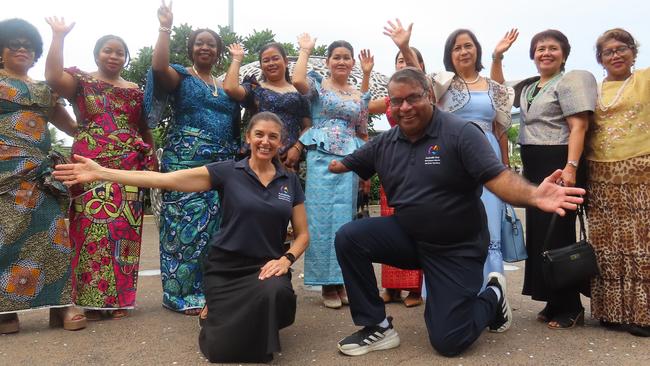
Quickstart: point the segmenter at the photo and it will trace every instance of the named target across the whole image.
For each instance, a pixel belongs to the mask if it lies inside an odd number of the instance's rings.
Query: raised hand
[[[543,211],[547,212],[556,213],[561,216],[565,216],[565,210],[576,210],[578,205],[583,202],[583,198],[578,196],[587,193],[584,189],[572,187],[564,187],[557,184],[562,175],[562,170],[558,169],[544,180],[537,188],[534,193],[534,201],[536,206]]]
[[[160,25],[162,27],[170,28],[173,24],[172,1],[167,5],[164,0],[162,0],[162,5],[157,9],[157,14]]]
[[[517,28],[513,28],[504,35],[504,36],[497,44],[494,51],[494,56],[500,58],[504,53],[508,51],[512,44],[517,40],[519,33]]]
[[[78,184],[93,182],[100,179],[99,174],[101,170],[101,166],[92,160],[75,154],[73,157],[75,163],[69,164],[64,164],[56,165],[53,175],[56,179],[63,182],[67,186]]]
[[[391,38],[397,47],[401,49],[409,46],[413,23],[410,23],[408,27],[404,28],[400,20],[396,18],[394,23],[390,21],[387,22],[387,26],[384,26],[384,31],[383,33]]]
[[[305,50],[311,53],[311,52],[315,46],[317,38],[313,38],[307,33],[302,33],[302,34],[298,36],[298,43],[300,50]]]
[[[245,53],[245,51],[242,45],[237,43],[234,43],[227,46],[229,52],[233,60],[237,60],[241,62],[243,60]]]
[[[52,17],[46,17],[45,20],[50,26],[54,35],[62,35],[64,38],[73,28],[76,22],[73,22],[69,25],[65,23],[64,17],[59,18],[59,17],[54,16]]]
[[[359,55],[358,55],[360,62],[360,66],[364,74],[370,74],[374,66],[374,56],[371,55],[370,50],[366,49],[362,49]]]

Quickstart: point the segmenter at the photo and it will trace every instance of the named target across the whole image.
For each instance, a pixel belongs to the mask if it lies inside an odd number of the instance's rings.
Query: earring
[[[631,69],[631,73],[634,73],[635,71],[635,64],[632,64]]]
[[[603,67],[603,77],[606,77],[607,75],[607,73],[605,67]]]

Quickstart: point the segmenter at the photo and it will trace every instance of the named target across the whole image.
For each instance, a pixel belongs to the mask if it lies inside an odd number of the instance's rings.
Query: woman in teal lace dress
[[[154,51],[151,70],[148,76],[145,94],[145,107],[150,124],[156,124],[160,119],[168,100],[173,113],[163,147],[160,171],[167,172],[202,166],[211,162],[232,159],[239,150],[238,104],[227,96],[211,73],[212,67],[219,61],[223,48],[222,41],[214,31],[207,29],[199,29],[192,32],[188,41],[188,57],[194,64],[190,67],[169,64],[169,43],[173,16],[170,8],[163,4],[157,12],[160,23],[159,35]],[[160,233],[161,276],[163,287],[163,306],[174,311],[183,312],[189,315],[197,315],[205,304],[202,283],[201,263],[207,252],[208,244],[219,228],[220,216],[219,198],[216,191],[192,193],[164,191],[162,197]]]

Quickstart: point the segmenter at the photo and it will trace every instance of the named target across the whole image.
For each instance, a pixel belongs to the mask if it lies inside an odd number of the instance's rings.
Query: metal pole
[[[228,16],[229,27],[231,32],[234,32],[234,0],[228,0],[229,7]]]

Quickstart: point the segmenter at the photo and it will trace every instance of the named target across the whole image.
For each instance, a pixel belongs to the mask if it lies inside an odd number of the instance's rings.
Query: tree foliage
[[[247,36],[242,36],[232,31],[227,26],[218,26],[217,32],[226,46],[233,43],[238,43],[242,44],[246,52],[242,65],[258,60],[258,53],[265,44],[279,41],[275,39],[275,34],[270,28],[259,31],[255,30]],[[147,73],[150,68],[153,54],[153,46],[147,46],[138,50],[135,56],[126,67],[122,75],[125,79],[138,84],[142,90],[145,86]],[[193,29],[191,25],[184,23],[173,27],[170,42],[170,63],[188,66],[192,65],[187,54],[187,42]],[[164,129],[171,115],[171,111],[168,109],[158,129],[153,130],[156,145],[160,146],[164,139]],[[223,50],[222,59],[212,72],[216,75],[220,75],[226,72],[231,62],[227,48]],[[297,56],[299,49],[296,43],[286,42],[281,42],[289,56]],[[315,56],[326,56],[327,46],[320,44],[311,52]]]
[[[264,45],[270,42],[279,42],[275,38],[275,34],[271,29],[266,29],[259,31],[255,30],[250,34],[246,36],[242,36],[230,30],[230,28],[225,26],[218,26],[217,32],[222,39],[225,45],[236,43],[241,43],[246,52],[243,64],[249,63],[258,60],[258,52]],[[185,23],[178,26],[173,26],[170,42],[170,62],[186,66],[190,66],[191,62],[188,57],[187,52],[187,41],[193,29],[191,25]],[[153,46],[148,46],[140,49],[123,72],[123,77],[128,80],[137,83],[142,88],[144,88],[147,72],[151,66],[151,60],[153,53]],[[226,48],[223,53],[223,59],[215,69],[214,73],[219,75],[225,72],[228,68],[230,64],[230,57]],[[297,44],[289,42],[280,42],[283,45],[289,56],[297,56],[299,49]],[[319,45],[314,50],[312,54],[316,56],[324,56],[328,47],[324,45]]]

